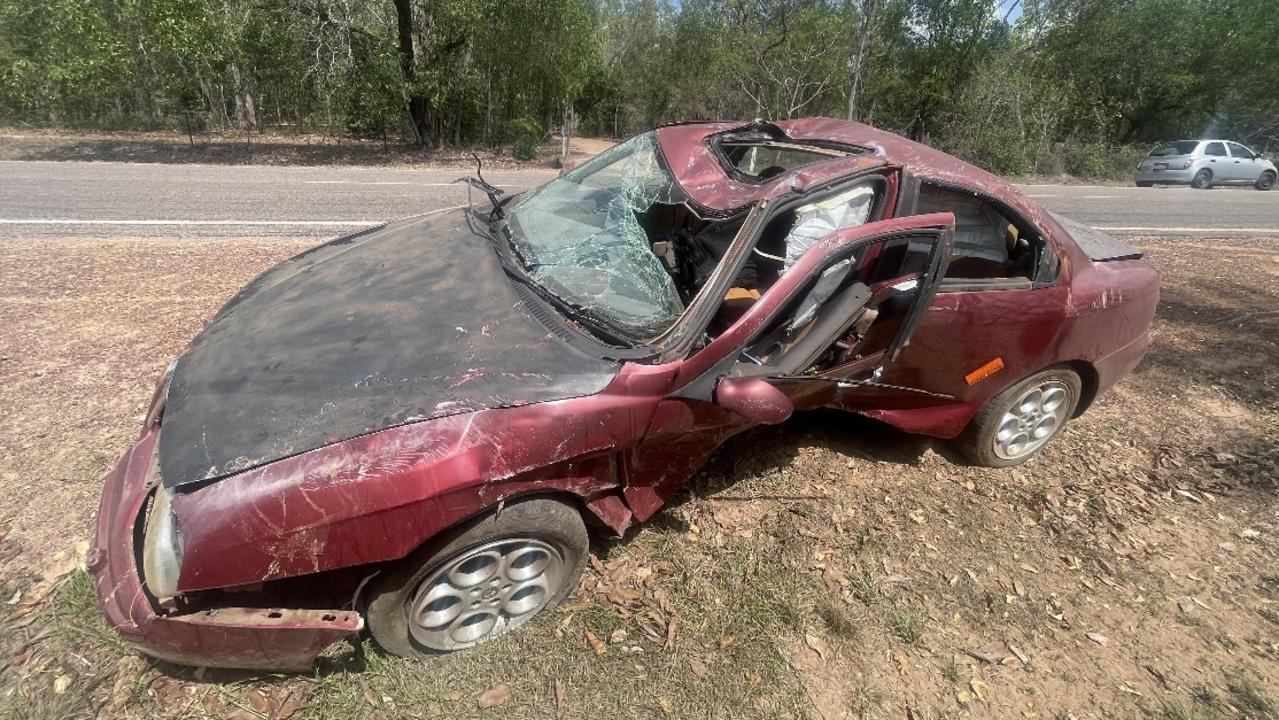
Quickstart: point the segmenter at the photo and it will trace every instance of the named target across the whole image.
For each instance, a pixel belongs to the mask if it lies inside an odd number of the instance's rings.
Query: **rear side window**
[[[1225,157],[1227,154],[1224,144],[1220,142],[1211,142],[1213,143],[1208,143],[1205,149],[1205,154],[1209,156]]]
[[[1150,152],[1149,157],[1160,157],[1192,154],[1198,145],[1198,141],[1179,141],[1161,145]]]
[[[1236,143],[1229,143],[1229,148],[1232,156],[1250,159],[1254,157],[1254,153],[1246,147]]]
[[[952,212],[956,222],[953,251],[947,278],[981,279],[1032,278],[1036,253],[1032,242],[1038,239],[1023,236],[1021,229],[992,204],[974,194],[923,184],[920,188],[915,212],[922,215],[937,212]],[[914,258],[908,255],[907,263],[919,262],[916,252]]]

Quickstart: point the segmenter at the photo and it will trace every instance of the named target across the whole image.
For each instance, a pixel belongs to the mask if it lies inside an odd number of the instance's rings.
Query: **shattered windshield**
[[[658,336],[673,324],[684,308],[675,284],[652,247],[652,239],[644,224],[659,205],[676,205],[685,201],[682,193],[659,158],[654,135],[650,132],[615,146],[577,168],[529,193],[515,204],[510,213],[511,243],[533,280],[586,315],[617,330],[634,341]]]

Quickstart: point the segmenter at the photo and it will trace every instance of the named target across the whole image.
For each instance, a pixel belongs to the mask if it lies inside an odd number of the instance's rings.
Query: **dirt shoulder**
[[[1142,365],[1037,458],[1019,469],[989,470],[958,465],[946,446],[847,416],[819,413],[737,438],[657,518],[623,541],[600,544],[582,585],[566,608],[514,636],[422,665],[383,656],[368,642],[338,650],[310,677],[200,672],[136,659],[104,629],[83,575],[73,570],[77,543],[88,538],[102,478],[133,438],[155,377],[222,302],[259,271],[313,243],[273,240],[7,240],[0,269],[0,533],[0,717],[484,717],[500,711],[504,717],[1122,718],[1279,718],[1279,312],[1279,250],[1273,241],[1138,241],[1164,274],[1154,347]],[[480,709],[479,695],[493,687],[504,700],[500,709]]]
[[[43,161],[104,161],[177,164],[335,165],[424,166],[450,168],[473,168],[474,164],[470,149],[451,147],[423,149],[390,141],[351,138],[314,133],[263,133],[207,132],[188,134],[168,131],[142,132],[84,132],[0,127],[0,160]],[[517,161],[507,148],[477,148],[476,152],[488,168],[516,169],[549,167],[557,163],[562,145],[557,136],[547,142],[533,160]],[[579,162],[612,145],[615,141],[587,138],[571,138],[569,152],[573,162]]]

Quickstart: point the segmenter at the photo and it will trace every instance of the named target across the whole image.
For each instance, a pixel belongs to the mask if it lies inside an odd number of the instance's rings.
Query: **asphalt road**
[[[467,203],[467,188],[450,182],[467,171],[352,167],[292,167],[0,161],[0,237],[138,237],[335,236],[392,219],[446,209]],[[1279,235],[1279,190],[1261,193],[1250,188],[1219,188],[1204,192],[1187,189],[1093,186],[1029,185],[1022,188],[1050,210],[1116,234],[1201,235],[1229,236]],[[550,170],[486,171],[489,181],[514,191],[534,185],[554,176]]]

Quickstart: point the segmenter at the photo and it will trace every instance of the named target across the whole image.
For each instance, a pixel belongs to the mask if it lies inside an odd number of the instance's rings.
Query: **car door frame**
[[[695,353],[695,347],[718,310],[732,280],[739,272],[770,222],[784,212],[800,205],[844,192],[863,182],[881,183],[883,192],[877,194],[876,201],[864,225],[894,217],[901,200],[901,165],[878,165],[862,169],[803,188],[795,188],[787,184],[779,185],[774,195],[742,211],[748,214],[731,245],[713,272],[674,325],[661,336],[648,343],[660,349],[659,362],[685,361]],[[682,372],[677,385],[690,379]]]
[[[875,221],[836,231],[811,246],[789,270],[729,328],[683,361],[669,392],[659,401],[639,442],[627,453],[623,495],[636,518],[642,521],[654,514],[726,439],[756,423],[716,404],[717,385],[740,365],[742,352],[780,313],[785,312],[820,271],[856,252],[859,247],[886,243],[903,236],[937,235],[936,245],[946,249],[939,266],[934,264],[931,277],[920,272],[913,315],[921,318],[946,267],[955,218],[950,212]],[[770,384],[809,381],[835,393],[843,377],[806,376],[773,378],[757,372],[756,377]],[[901,342],[909,338],[912,328],[904,325],[898,334]],[[868,252],[863,262],[876,262],[878,254]],[[887,352],[881,363],[892,362]],[[792,392],[803,393],[803,388],[791,388]]]
[[[1205,141],[1201,147],[1203,167],[1210,169],[1214,181],[1231,181],[1235,179],[1231,174],[1233,170],[1232,158],[1226,141],[1222,140]],[[1215,155],[1209,154],[1209,148],[1214,144],[1220,144],[1226,155]]]
[[[980,361],[960,372],[938,375],[939,369],[921,365],[918,357],[891,367],[877,393],[838,404],[845,409],[866,412],[891,422],[910,431],[949,435],[949,429],[960,420],[967,421],[967,408],[984,401],[1024,375],[1028,368],[1018,368],[1012,357],[1026,355],[1032,365],[1053,343],[1050,337],[1041,351],[1029,353],[991,352],[988,361],[1008,361],[1010,371],[978,384],[968,383],[965,374],[982,366]],[[952,328],[966,312],[988,313],[1015,297],[1006,293],[1061,293],[1064,252],[1053,235],[1008,203],[976,188],[951,182],[920,178],[913,184],[914,193],[900,208],[899,218],[917,209],[920,192],[925,185],[975,196],[1018,224],[1034,230],[1042,247],[1032,280],[999,278],[944,278],[939,282],[936,299],[924,321],[925,326],[935,323]],[[912,420],[909,413],[935,406],[950,407],[954,412],[920,416]],[[892,408],[888,416],[880,412],[880,408]],[[925,352],[919,348],[912,348],[912,353]]]
[[[1231,141],[1226,141],[1226,146],[1232,160],[1232,167],[1234,171],[1230,180],[1253,183],[1260,179],[1262,169],[1261,164],[1257,162],[1257,156],[1255,152],[1239,143]],[[1236,147],[1250,154],[1246,157],[1242,155],[1235,156]]]

